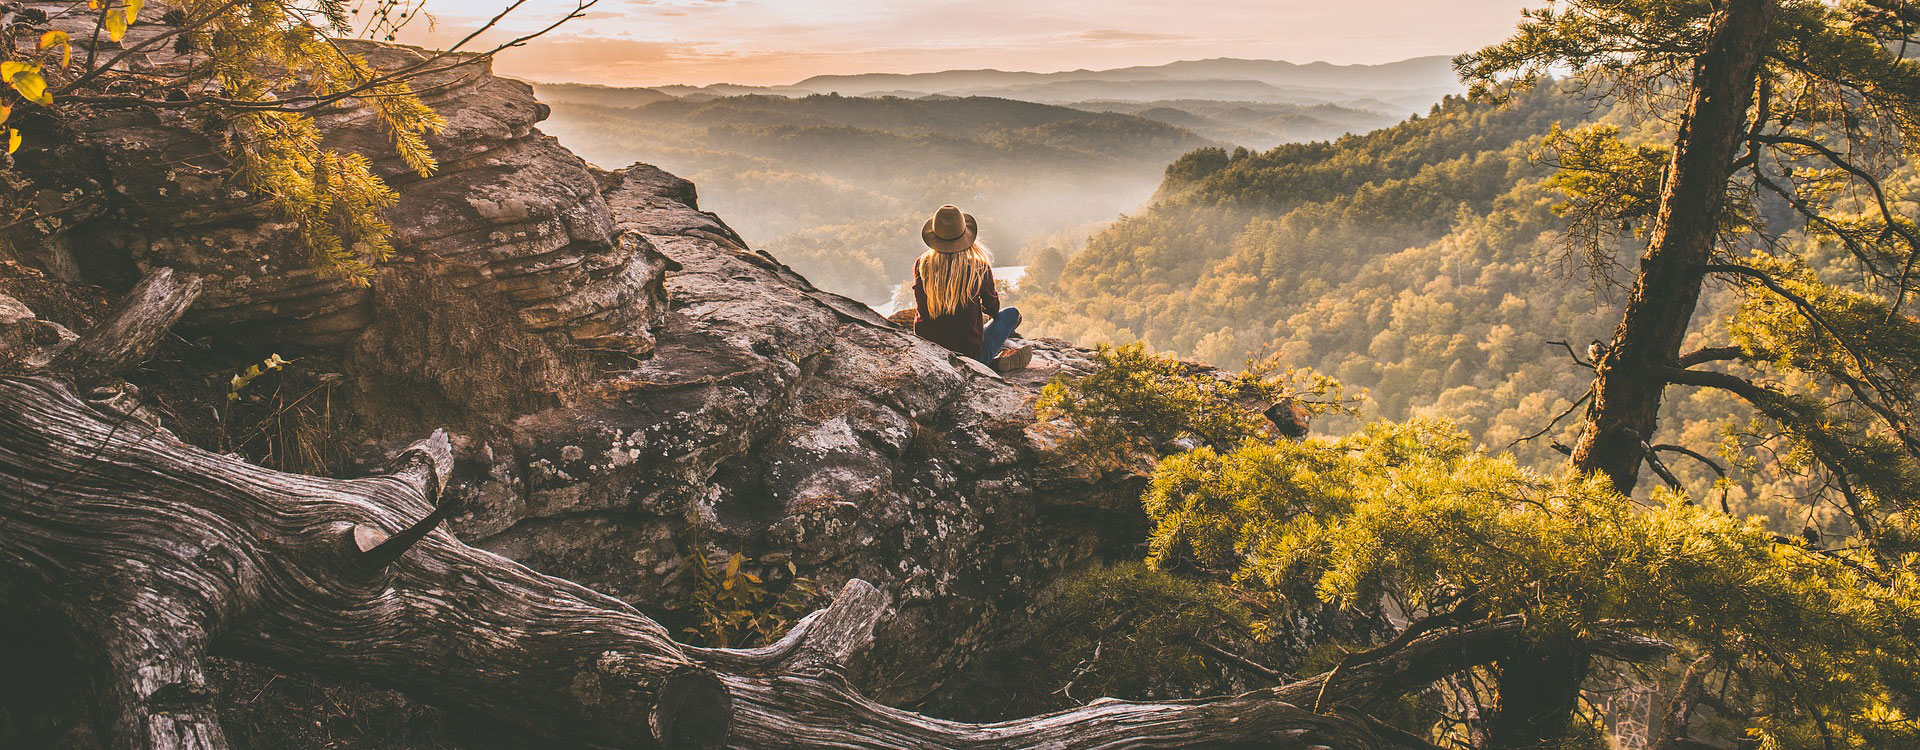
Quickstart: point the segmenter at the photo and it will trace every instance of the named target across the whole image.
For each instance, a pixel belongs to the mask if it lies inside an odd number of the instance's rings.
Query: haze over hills
[[[815,76],[790,85],[765,87],[718,84],[702,87],[678,85],[636,89],[635,99],[657,99],[658,95],[692,98],[762,94],[793,96],[836,93],[846,96],[985,96],[1051,103],[1098,100],[1124,101],[1185,100],[1244,101],[1314,105],[1336,104],[1402,115],[1422,111],[1443,95],[1461,91],[1448,56],[1429,56],[1376,65],[1341,65],[1223,58],[1104,70],[1078,70],[1048,73],[992,70],[960,70],[910,74],[878,73]],[[594,86],[567,83],[574,96],[589,96]]]
[[[1443,94],[1461,90],[1448,57],[1430,56],[1377,65],[1334,65],[1322,62],[1299,64],[1282,61],[1221,58],[1106,70],[1080,70],[1046,73],[987,70],[948,71],[917,74],[866,74],[817,76],[793,84],[792,89],[815,93],[837,92],[846,95],[869,95],[882,92],[916,92],[953,95],[987,95],[1041,101],[1061,101],[1095,99],[1138,100],[1170,98],[1290,102],[1318,104],[1371,96],[1390,102],[1418,96],[1424,101],[1408,105],[1418,110]]]
[[[703,207],[733,215],[732,225],[756,247],[765,248],[824,288],[873,302],[886,299],[923,248],[917,235],[923,219],[943,202],[959,203],[980,217],[983,238],[1004,262],[1017,260],[1024,246],[1053,241],[1057,234],[1083,235],[1144,203],[1154,191],[1165,165],[1187,151],[1214,143],[1182,127],[1126,113],[1098,112],[1003,99],[942,97],[914,100],[892,98],[744,96],[704,100],[670,99],[632,107],[569,103],[564,96],[606,92],[570,87],[542,127],[587,160],[610,168],[643,160],[692,177],[700,186]]]
[[[627,88],[575,83],[535,84],[537,96],[555,108],[544,128],[590,161],[612,168],[643,160],[689,176],[699,184],[709,205],[730,215],[742,233],[829,289],[872,302],[886,300],[920,249],[915,233],[926,212],[943,203],[955,202],[982,216],[984,235],[1005,263],[1018,263],[1027,250],[1076,247],[1086,234],[1145,204],[1167,164],[1185,152],[1207,145],[1262,150],[1286,143],[1327,140],[1386,127],[1460,90],[1448,58],[1435,56],[1378,65],[1299,64],[1267,60],[1212,59],[1116,69],[1046,73],[988,70],[818,76],[777,88],[730,85]]]
[[[1284,143],[1329,140],[1351,133],[1367,132],[1392,125],[1401,117],[1384,113],[1389,107],[1382,102],[1373,107],[1327,104],[1309,105],[1285,103],[1178,99],[1155,101],[1087,101],[1070,103],[1065,106],[1088,111],[1130,114],[1184,128],[1206,139],[1256,150],[1264,150]]]

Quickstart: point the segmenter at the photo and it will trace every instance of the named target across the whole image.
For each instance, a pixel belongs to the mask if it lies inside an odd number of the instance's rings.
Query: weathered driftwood
[[[110,318],[88,331],[55,359],[49,369],[67,374],[84,385],[116,375],[143,362],[199,296],[203,282],[201,278],[162,267],[151,271],[132,289],[127,298]]]

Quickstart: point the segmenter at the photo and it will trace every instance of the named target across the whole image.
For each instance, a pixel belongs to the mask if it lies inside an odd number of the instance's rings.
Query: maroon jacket
[[[991,269],[985,270],[977,295],[965,302],[952,314],[938,318],[931,316],[925,291],[916,267],[914,290],[918,315],[914,328],[918,335],[965,356],[977,359],[981,356],[984,340],[983,330],[985,317],[1000,312],[1000,302]]]

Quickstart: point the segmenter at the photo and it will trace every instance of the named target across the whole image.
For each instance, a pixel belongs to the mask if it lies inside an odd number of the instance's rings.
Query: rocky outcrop
[[[451,524],[462,539],[629,600],[668,623],[683,622],[691,558],[745,553],[754,572],[780,577],[788,567],[830,589],[854,576],[887,588],[897,605],[880,627],[865,689],[880,700],[960,717],[993,710],[994,646],[1023,619],[1038,592],[1063,572],[1103,557],[1133,556],[1144,531],[1136,478],[1091,476],[1059,465],[1031,411],[1036,387],[1055,374],[1085,366],[1085,352],[1042,341],[1032,368],[1008,380],[920,339],[856,302],[818,289],[768,255],[751,250],[717,217],[699,210],[693,185],[644,164],[609,173],[592,169],[533,127],[547,112],[523,82],[455,71],[428,98],[451,124],[432,141],[442,169],[424,180],[399,169],[367,115],[347,107],[321,115],[335,146],[372,154],[401,196],[391,214],[398,254],[362,289],[308,268],[287,225],[234,187],[205,124],[169,113],[103,113],[72,123],[74,138],[56,150],[22,149],[21,170],[36,181],[26,192],[61,214],[0,235],[1,251],[85,297],[126,289],[145,269],[166,266],[208,277],[206,290],[160,363],[130,377],[184,436],[213,434],[206,415],[228,415],[227,376],[270,351],[297,362],[272,377],[304,378],[325,396],[339,453],[374,455],[444,425],[453,433],[459,468],[450,494],[466,504]],[[0,346],[43,356],[72,336],[31,311],[80,327],[21,295],[0,301]],[[420,57],[415,49],[370,45],[362,51],[384,66]]]
[[[449,68],[443,63],[413,84],[447,124],[428,138],[440,170],[422,179],[399,160],[372,114],[348,101],[314,114],[329,148],[367,155],[401,197],[387,215],[397,253],[368,288],[311,266],[293,225],[272,213],[238,184],[220,146],[226,127],[191,110],[102,110],[62,124],[64,132],[23,149],[17,160],[38,186],[20,195],[50,217],[6,234],[9,243],[62,281],[125,289],[147,268],[163,266],[207,276],[211,283],[182,328],[237,344],[353,352],[359,377],[453,395],[432,416],[488,418],[551,405],[595,377],[601,358],[643,356],[653,347],[650,329],[666,306],[660,281],[667,262],[644,243],[617,234],[595,179],[581,160],[533,127],[550,112],[523,82],[489,75],[485,63]],[[432,55],[416,48],[340,40],[380,69],[398,69]],[[45,11],[77,41],[94,37],[86,14],[59,14],[62,3],[28,3]],[[136,70],[162,73],[191,61],[163,45],[129,63]],[[150,22],[129,30],[126,45],[166,32],[166,25]],[[157,23],[164,9],[156,4],[142,14]],[[430,319],[408,311],[434,306]]]
[[[1085,360],[1078,350],[1043,343],[1034,367],[1010,382],[895,325],[858,303],[817,289],[767,255],[747,249],[717,218],[697,210],[691,185],[650,166],[639,165],[605,176],[606,198],[620,231],[637,233],[682,268],[666,278],[670,304],[653,358],[598,384],[601,393],[574,406],[526,415],[513,423],[504,441],[469,447],[468,455],[493,455],[457,483],[476,508],[456,521],[463,536],[515,558],[648,606],[685,598],[675,585],[692,541],[744,551],[773,572],[788,563],[830,585],[847,576],[876,581],[896,595],[896,611],[880,628],[872,690],[883,700],[917,704],[931,699],[1023,615],[1034,593],[1064,570],[1104,555],[1126,554],[1143,535],[1136,486],[1058,470],[1033,434],[1032,386]]]

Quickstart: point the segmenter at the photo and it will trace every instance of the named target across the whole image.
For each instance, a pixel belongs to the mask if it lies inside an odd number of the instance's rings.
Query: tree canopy
[[[1238,156],[1202,151],[1175,165],[1153,210],[1118,225],[1069,262],[1052,290],[1121,337],[1140,333],[1183,348],[1240,344],[1271,330],[1281,353],[1351,348],[1363,340],[1327,340],[1320,329],[1375,331],[1365,349],[1376,360],[1493,367],[1494,352],[1525,364],[1482,323],[1490,311],[1540,331],[1539,277],[1490,284],[1489,274],[1514,251],[1561,257],[1603,295],[1600,310],[1554,321],[1619,322],[1584,351],[1561,342],[1559,362],[1593,376],[1584,396],[1552,407],[1577,421],[1568,464],[1495,455],[1446,423],[1421,419],[1372,425],[1338,441],[1217,443],[1161,463],[1145,502],[1156,523],[1151,561],[1252,587],[1313,586],[1319,598],[1353,607],[1384,601],[1408,618],[1401,635],[1518,615],[1528,623],[1528,645],[1451,679],[1455,696],[1410,728],[1431,738],[1491,748],[1560,747],[1606,716],[1582,698],[1582,687],[1619,668],[1584,635],[1624,622],[1676,646],[1679,656],[1653,677],[1671,698],[1655,743],[1669,749],[1755,742],[1771,747],[1884,747],[1920,742],[1912,637],[1918,618],[1912,500],[1920,444],[1914,441],[1915,261],[1911,192],[1920,65],[1905,55],[1920,15],[1910,3],[1767,0],[1632,2],[1558,2],[1530,11],[1512,39],[1456,59],[1476,96],[1377,135]],[[1709,432],[1689,423],[1720,412],[1719,453],[1738,470],[1790,475],[1797,499],[1842,521],[1789,537],[1734,508]],[[1391,262],[1432,262],[1454,248],[1438,278],[1354,299],[1354,278],[1378,283]],[[1473,309],[1432,299],[1476,275]],[[1123,301],[1133,290],[1180,301],[1171,314]],[[1320,301],[1317,311],[1258,326],[1297,297]],[[1585,99],[1602,108],[1563,119],[1548,107]],[[1386,395],[1378,370],[1337,368]],[[1445,366],[1439,388],[1456,389],[1478,379]],[[1551,414],[1538,399],[1523,406],[1543,428]],[[1180,312],[1197,312],[1194,326],[1165,335]],[[1472,117],[1510,127],[1458,131]],[[1662,479],[1652,492],[1636,486],[1647,469]],[[1542,384],[1537,378],[1505,393],[1510,399]]]

